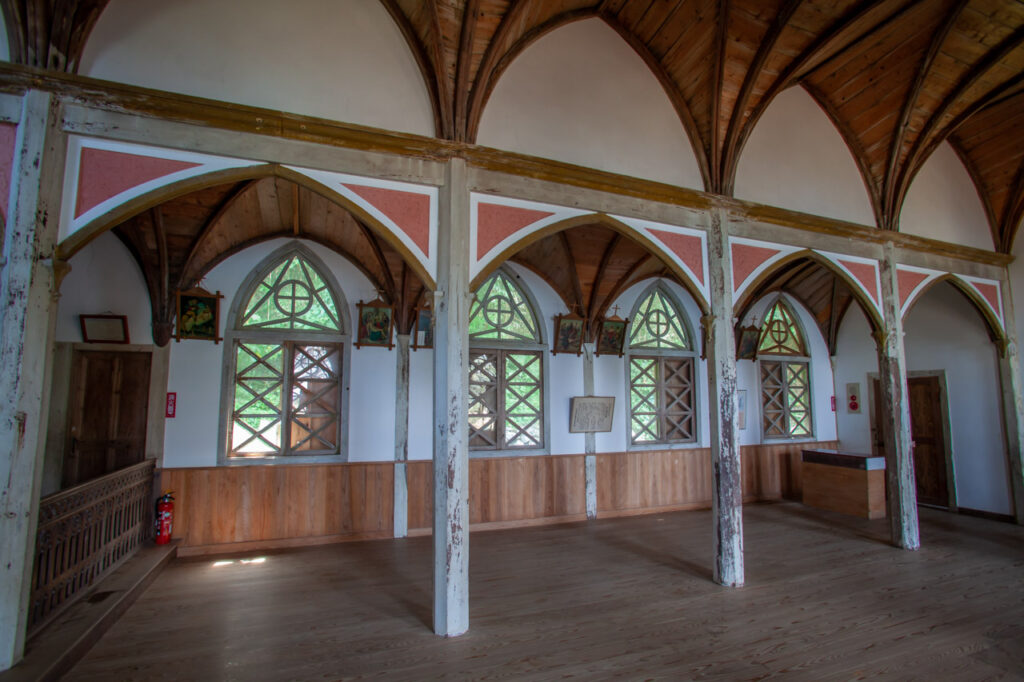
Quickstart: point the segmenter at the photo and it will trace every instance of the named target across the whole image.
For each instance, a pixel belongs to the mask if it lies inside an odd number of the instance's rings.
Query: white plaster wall
[[[900,218],[900,232],[983,249],[992,250],[993,244],[983,205],[972,180],[951,146],[944,141],[927,160],[912,182],[904,202]]]
[[[869,323],[862,310],[855,304],[849,307],[837,333],[837,350],[835,374],[835,394],[843,399],[837,399],[837,424],[840,449],[852,452],[872,453],[869,394],[871,383],[870,374],[878,372],[876,348]],[[859,383],[861,392],[860,414],[850,412],[844,398],[847,383]]]
[[[1012,513],[999,396],[998,362],[979,312],[949,284],[940,284],[924,294],[909,312],[905,320],[905,349],[908,371],[945,371],[958,506],[1004,514]],[[870,373],[877,372],[877,359],[867,321],[859,310],[852,307],[839,329],[836,386],[845,387],[845,382],[858,381],[867,395]],[[870,453],[870,407],[865,403],[862,415],[847,415],[844,410],[839,414],[840,446],[844,449]]]
[[[233,352],[225,343],[215,344],[194,339],[171,344],[168,391],[177,392],[177,417],[166,421],[164,467],[216,466],[219,439],[224,438],[219,426],[222,392],[221,380],[225,352]],[[349,461],[381,461],[394,459],[394,397],[396,370],[394,351],[378,349],[356,349],[349,343],[344,352],[351,353],[350,372],[350,393],[342,399],[349,401]],[[255,245],[235,254],[216,266],[203,280],[203,286],[212,291],[221,291],[225,296],[221,322],[222,335],[229,324],[228,310],[241,285],[254,267],[275,250],[291,241],[286,239],[276,239]],[[341,256],[315,243],[303,241],[326,265],[337,280],[349,305],[349,319],[356,320],[356,304],[360,299],[371,300],[374,296],[374,288],[361,272]]]
[[[599,19],[591,18],[563,26],[538,39],[513,61],[500,78],[484,109],[477,138],[479,144],[692,188],[704,189],[694,153],[681,123],[662,87],[640,58],[616,32]]]
[[[114,0],[105,8],[87,42],[79,71],[83,75],[169,91],[401,131],[434,135],[433,115],[428,94],[415,60],[396,26],[379,0],[297,0],[289,3],[276,0],[174,0]]]
[[[810,355],[811,404],[813,427],[813,433],[810,438],[797,440],[820,441],[834,440],[837,436],[836,416],[831,407],[834,387],[832,366],[827,344],[811,314],[800,302],[787,294],[782,294],[798,318]],[[763,438],[762,429],[759,369],[756,361],[744,360],[737,363],[737,378],[738,390],[747,390],[747,428],[740,431],[740,445],[747,445],[768,442]],[[742,326],[760,325],[769,307],[776,299],[776,295],[772,293],[758,300],[751,308],[743,321]]]
[[[136,344],[152,344],[151,306],[145,281],[140,267],[120,240],[110,231],[99,236],[70,259],[71,271],[65,278],[61,286],[56,329],[56,340],[60,342],[82,342],[79,314],[110,314],[127,315],[130,341]]]
[[[413,460],[429,460],[433,458],[433,351],[429,349],[418,349],[410,352],[410,386],[408,459]]]
[[[853,157],[831,120],[802,87],[792,87],[777,95],[756,125],[741,153],[735,180],[735,194],[737,198],[872,226],[875,220],[867,190]]]
[[[995,346],[990,340],[980,314],[967,299],[948,284],[942,283],[929,291],[910,309],[905,321],[905,343],[908,371],[943,369],[946,374],[958,506],[1006,514],[1012,513],[1012,507],[1002,422],[998,365]]]

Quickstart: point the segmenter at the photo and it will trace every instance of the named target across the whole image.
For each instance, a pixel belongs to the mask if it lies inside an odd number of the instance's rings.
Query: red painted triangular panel
[[[429,257],[430,233],[430,196],[420,193],[350,184],[344,185],[367,201],[396,224],[428,258]]]
[[[993,310],[998,314],[1000,313],[999,294],[999,290],[998,285],[987,283],[970,282],[971,286],[991,305]]]
[[[147,182],[184,170],[197,167],[201,164],[92,148],[84,148],[81,152],[75,214],[76,218],[110,198]]]
[[[907,301],[914,289],[930,275],[923,273],[897,269],[897,279],[900,303],[901,308]]]
[[[481,258],[495,246],[507,237],[528,226],[555,214],[551,212],[480,202],[478,206],[477,260]]]
[[[700,237],[659,230],[650,229],[651,233],[661,241],[686,264],[694,274],[700,284],[704,284],[704,276],[702,242]]]
[[[876,304],[880,304],[877,281],[877,270],[874,265],[851,261],[839,260],[838,262],[851,273],[854,278],[861,283],[870,297]]]
[[[769,259],[779,254],[782,250],[735,243],[731,245],[731,250],[734,288],[738,288],[755,269]]]
[[[7,222],[9,193],[13,166],[17,127],[11,124],[0,124],[0,211],[5,222]]]

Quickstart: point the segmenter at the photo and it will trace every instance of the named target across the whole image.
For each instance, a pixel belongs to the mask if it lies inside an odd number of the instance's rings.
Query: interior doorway
[[[918,504],[952,510],[956,509],[956,494],[950,445],[950,435],[944,373],[939,371],[927,372],[912,372],[908,377],[908,397],[910,405],[911,432],[917,500]],[[879,381],[876,376],[872,381],[872,407],[871,424],[873,451],[877,454],[885,454],[882,424],[889,421],[881,402]]]
[[[148,352],[75,350],[72,363],[64,462],[62,470],[62,487],[66,488],[142,461],[146,455],[146,437],[152,355]]]

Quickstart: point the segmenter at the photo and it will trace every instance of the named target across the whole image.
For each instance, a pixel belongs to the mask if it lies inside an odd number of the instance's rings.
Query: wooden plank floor
[[[361,542],[267,554],[264,563],[213,565],[213,559],[174,562],[65,679],[75,680],[510,679],[518,680],[579,679],[880,679],[971,680],[1024,678],[1024,527],[921,509],[922,550],[910,553],[886,545],[887,522],[859,520],[788,503],[745,507],[747,587],[730,590],[711,584],[711,513],[687,512],[473,534],[471,544],[471,631],[448,641],[430,633],[431,565],[430,538]]]

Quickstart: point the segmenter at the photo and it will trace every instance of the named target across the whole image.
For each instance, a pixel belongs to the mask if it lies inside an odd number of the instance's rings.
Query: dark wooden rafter
[[[945,140],[970,116],[980,111],[998,99],[1012,92],[1024,82],[1024,74],[1020,74],[994,87],[966,107],[948,123],[940,128],[941,122],[955,105],[962,103],[962,97],[987,73],[996,66],[1007,56],[1024,45],[1024,27],[1020,27],[991,49],[960,79],[956,85],[930,114],[922,130],[918,135],[898,173],[897,184],[901,191],[895,195],[892,208],[894,219],[898,219],[906,191],[917,172],[936,147]]]
[[[582,289],[576,262],[566,230],[558,233],[560,243],[564,253],[566,266],[565,267],[570,276],[573,291],[573,295],[577,311],[581,314],[585,314],[585,310],[583,300]]]
[[[1003,241],[1002,216],[998,215],[992,202],[991,193],[982,190],[985,186],[985,180],[983,175],[977,167],[972,158],[951,138],[950,145],[971,177],[986,215],[993,243],[1001,252],[1010,253],[1002,248]]]
[[[646,252],[638,258],[614,284],[602,301],[601,305],[594,313],[595,319],[605,316],[611,303],[615,300],[628,285],[632,283],[632,279],[640,268],[654,257],[651,253]]]
[[[619,233],[615,233],[603,252],[593,279],[593,283],[590,292],[590,297],[585,310],[580,313],[588,319],[590,325],[592,325],[595,318],[594,312],[599,286],[603,279],[606,268],[622,237]]]
[[[434,117],[435,135],[443,139],[453,139],[454,127],[450,99],[447,95],[447,80],[443,73],[437,52],[431,57],[427,48],[408,19],[395,0],[380,0],[400,30],[416,61],[429,94]],[[430,7],[436,7],[433,2]]]
[[[357,221],[360,231],[370,246],[375,257],[381,273],[383,288],[383,294],[387,303],[395,303],[397,296],[394,279],[383,252],[381,245],[373,231],[360,221]]]
[[[594,16],[596,12],[594,8],[584,8],[569,11],[559,14],[532,28],[515,40],[510,47],[499,55],[490,56],[490,50],[485,55],[485,59],[477,73],[468,112],[466,141],[475,142],[483,110],[500,77],[510,65],[527,47],[547,33],[561,26],[587,17]],[[490,63],[489,58],[495,60]]]
[[[997,238],[994,242],[1003,253],[1012,253],[1015,236],[1024,218],[1024,163],[1018,166],[1010,191],[1010,200],[998,224],[998,233]]]
[[[729,123],[724,136],[723,147],[720,153],[722,157],[720,186],[723,193],[731,195],[733,191],[732,169],[736,166],[738,150],[736,146],[743,120],[749,114],[747,106],[755,85],[762,73],[765,64],[775,48],[778,40],[795,12],[804,0],[786,0],[776,15],[767,32],[760,42],[758,49],[746,73],[738,95],[733,105]]]
[[[181,288],[190,288],[198,282],[198,275],[192,275],[192,269],[195,265],[194,261],[195,255],[204,242],[210,235],[219,221],[233,206],[240,196],[253,187],[259,180],[255,179],[238,183],[234,189],[228,193],[203,224],[188,248],[188,255],[181,270],[176,287]]]
[[[30,66],[76,73],[88,37],[109,0],[0,0],[0,9],[3,13],[6,26],[10,56],[12,61]]]
[[[723,190],[722,135],[720,120],[721,101],[723,96],[726,53],[728,41],[728,27],[730,15],[730,0],[721,0],[717,3],[718,11],[717,29],[715,38],[713,92],[709,100],[710,139],[708,143],[709,151],[711,184],[709,191],[720,194]]]
[[[682,124],[695,155],[706,191],[711,191],[712,182],[709,150],[701,137],[697,123],[678,85],[661,62],[642,41],[624,26],[610,13],[601,13],[602,19],[626,41],[641,58],[657,79],[673,107]]]
[[[800,73],[823,54],[838,55],[856,43],[857,39],[849,39],[830,54],[830,49],[855,25],[887,0],[875,0],[871,2],[860,3],[830,25],[828,29],[803,50],[774,80],[742,122],[730,148],[732,153],[726,159],[727,165],[725,172],[725,193],[731,196],[735,188],[735,177],[739,160],[746,143],[755,126],[776,96],[784,90],[798,82]],[[884,21],[891,21],[891,16]]]
[[[477,26],[477,19],[479,12],[480,0],[468,0],[463,10],[463,17],[460,35],[459,51],[457,56],[456,75],[454,93],[455,97],[454,106],[454,129],[455,139],[459,141],[465,141],[468,130],[469,82],[472,63],[474,37]]]
[[[946,15],[938,30],[933,33],[927,50],[922,56],[912,85],[907,94],[900,112],[900,118],[891,142],[887,167],[883,184],[884,200],[887,212],[891,214],[893,207],[897,202],[896,197],[901,188],[896,185],[897,170],[911,116],[931,71],[936,57],[967,4],[969,0],[958,0],[956,4]]]

